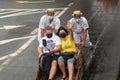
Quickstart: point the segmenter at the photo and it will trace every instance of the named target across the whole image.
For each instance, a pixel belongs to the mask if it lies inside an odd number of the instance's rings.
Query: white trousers
[[[82,40],[83,37],[83,33],[79,33],[73,32],[73,36],[76,44],[79,44]],[[86,36],[85,46],[92,46],[92,43],[90,41],[88,31],[87,33],[87,38]]]

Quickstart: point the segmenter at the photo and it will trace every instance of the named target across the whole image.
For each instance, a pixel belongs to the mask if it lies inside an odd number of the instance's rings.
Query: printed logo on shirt
[[[47,46],[46,45],[47,49],[46,47],[45,51],[49,51],[47,50],[50,49],[48,50],[53,49],[55,48],[55,44],[53,40],[46,40]]]
[[[69,48],[70,46],[69,42],[66,42],[65,47],[65,48]]]

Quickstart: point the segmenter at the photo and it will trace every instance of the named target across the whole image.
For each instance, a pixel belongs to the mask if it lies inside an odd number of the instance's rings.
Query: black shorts
[[[57,61],[59,56],[61,55],[55,55],[54,53],[53,57],[54,58],[52,59]]]

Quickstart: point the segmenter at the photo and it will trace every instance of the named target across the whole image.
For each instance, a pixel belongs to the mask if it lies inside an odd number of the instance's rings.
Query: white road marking
[[[6,12],[0,12],[0,17],[1,19],[4,18],[12,17],[25,15],[36,14],[41,13],[45,13],[46,11],[46,9],[0,9],[0,10],[4,10]],[[63,10],[65,8],[53,8],[56,10]],[[58,13],[58,11],[57,11],[54,13]]]
[[[2,29],[6,29],[4,27],[0,27],[0,31]]]
[[[57,16],[59,17],[65,13],[69,8],[69,7],[73,5],[73,3],[71,3],[67,5],[69,6],[65,8],[64,8],[62,12],[58,15]]]
[[[36,35],[31,35],[33,36],[28,36],[16,38],[11,39],[3,40],[0,41],[0,45],[2,45],[13,41],[25,39],[34,37]],[[33,31],[32,33],[34,33]]]
[[[0,60],[3,60],[9,58],[7,59],[11,58],[12,58],[18,55],[30,45],[30,43],[31,43],[35,40],[37,36],[34,36],[31,38],[23,45],[16,51],[15,52],[2,57],[0,57]],[[3,62],[4,63],[6,63],[7,61],[7,60]],[[0,65],[0,69],[1,71],[1,67]],[[7,65],[9,63],[5,64]],[[11,60],[12,59],[10,59],[10,60]],[[2,67],[2,69],[3,69],[3,68]]]
[[[16,9],[10,8],[12,9],[0,9],[0,11],[13,10],[47,10],[48,8],[41,9],[43,8],[39,9]],[[56,10],[61,10],[65,8],[63,8],[53,8]],[[70,4],[69,3],[69,5],[70,5]]]
[[[3,27],[0,27],[0,31],[1,29],[6,29],[6,30],[9,30],[9,29],[19,28],[19,27],[23,27],[27,25],[4,25]],[[55,12],[55,15],[58,15],[60,13],[60,11],[57,11]],[[40,12],[33,12],[33,13],[31,12],[26,14],[40,13]],[[5,17],[12,17],[12,16],[15,16],[15,15],[4,16],[4,19]],[[20,15],[25,15],[25,13]],[[35,9],[34,11],[36,11]],[[3,17],[1,17],[2,19]],[[18,16],[16,15],[16,16]],[[21,10],[20,10],[21,11]],[[43,11],[44,12],[44,11]]]
[[[3,60],[7,59],[8,57],[8,55],[6,55],[1,57],[0,56],[0,61]]]
[[[0,31],[2,29],[10,30],[8,29],[13,29],[26,26],[27,25],[5,25],[2,27],[0,27]]]
[[[30,10],[31,11],[27,11],[16,13],[6,15],[0,16],[1,20],[2,18],[13,17],[18,16],[31,14],[42,13],[46,12],[47,11],[42,11],[34,12]]]
[[[37,33],[38,29],[39,28],[35,28],[30,34],[32,35]]]
[[[23,11],[25,10],[23,10],[17,9],[19,10],[15,10],[7,11],[6,9],[6,12],[1,12],[0,15],[5,14],[6,14],[10,13],[8,14],[13,13]]]
[[[61,11],[56,11],[55,14],[55,16],[59,14],[60,12]]]
[[[23,45],[16,51],[15,52],[8,55],[4,56],[4,58],[1,58],[2,60],[8,58],[8,59],[3,62],[0,67],[0,71],[2,71],[5,67],[5,66],[9,64],[9,63],[12,59],[13,58],[17,56],[25,50],[36,38],[38,36],[34,36],[31,38]],[[65,14],[65,11],[67,11],[69,7],[68,8],[64,8],[62,12],[61,10],[61,13],[58,14],[61,14],[56,16],[60,17],[64,12]],[[31,34],[36,33],[35,31],[36,29],[32,31]]]
[[[27,25],[4,25],[4,29],[8,30],[9,29],[13,29],[23,27]]]
[[[68,3],[68,7],[72,6],[74,3],[72,1],[69,5]]]
[[[0,9],[0,11],[4,11],[4,9]]]
[[[5,65],[7,65],[10,61],[10,59],[7,59],[6,61],[2,63],[0,67],[0,71],[2,71],[3,70]]]
[[[55,2],[55,0],[43,1],[27,1],[23,0],[25,1],[15,1],[18,3],[45,3],[48,2],[46,3],[51,2]]]
[[[66,9],[65,7],[61,13],[57,15],[59,17],[63,14],[68,10],[68,6]]]

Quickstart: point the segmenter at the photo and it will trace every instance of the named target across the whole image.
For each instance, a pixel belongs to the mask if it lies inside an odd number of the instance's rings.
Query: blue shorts
[[[76,60],[75,59],[76,54],[75,56],[66,60],[61,56],[58,57],[58,60],[62,61],[66,63],[71,62],[74,64]]]

